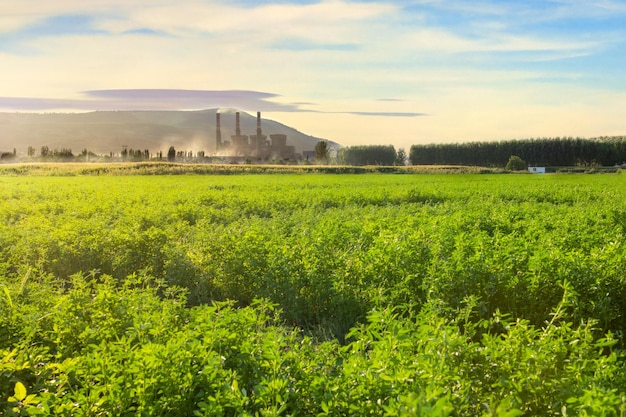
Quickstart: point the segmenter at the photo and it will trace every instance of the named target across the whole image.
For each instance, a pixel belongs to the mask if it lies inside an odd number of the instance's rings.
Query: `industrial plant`
[[[231,136],[231,141],[222,141],[220,113],[216,112],[216,155],[221,156],[232,156],[262,159],[281,159],[288,160],[296,159],[296,147],[287,145],[287,135],[283,134],[269,134],[269,141],[266,135],[262,134],[261,121],[261,113],[257,111],[257,126],[255,134],[247,135],[242,135],[240,127],[240,112],[235,112],[235,134]]]

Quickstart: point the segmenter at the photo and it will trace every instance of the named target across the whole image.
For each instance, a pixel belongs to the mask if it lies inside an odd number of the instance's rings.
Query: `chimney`
[[[220,150],[222,146],[221,133],[220,113],[216,113],[216,150]]]
[[[257,111],[257,119],[256,140],[256,150],[257,156],[261,156],[262,140],[261,119],[261,113]]]
[[[240,113],[238,112],[236,112],[236,130],[235,135],[238,139],[239,138],[241,137],[240,124]]]

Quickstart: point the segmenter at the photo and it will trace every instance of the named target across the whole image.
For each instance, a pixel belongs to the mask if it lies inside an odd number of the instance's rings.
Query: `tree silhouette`
[[[343,148],[340,152],[340,158],[346,165],[380,165],[391,166],[396,162],[397,154],[393,145],[362,145]]]
[[[316,144],[315,149],[315,153],[316,161],[321,162],[327,163],[328,161],[328,149],[327,142],[325,141],[320,141]]]
[[[396,156],[394,164],[398,166],[403,166],[405,165],[408,158],[408,156],[404,148],[399,148],[397,152],[396,151]]]

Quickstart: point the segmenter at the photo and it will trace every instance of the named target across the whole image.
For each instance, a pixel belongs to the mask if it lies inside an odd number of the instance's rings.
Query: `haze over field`
[[[90,151],[100,155],[119,154],[124,147],[142,151],[147,148],[153,155],[161,151],[166,154],[170,146],[174,146],[178,151],[193,152],[204,151],[208,156],[216,153],[216,114],[219,110],[221,117],[221,133],[224,140],[229,140],[235,133],[235,109],[210,109],[199,111],[103,111],[67,114],[55,113],[44,114],[0,113],[0,150],[10,150],[18,146],[18,154],[24,155],[29,145],[38,151],[43,145],[53,149],[71,148],[75,154],[86,148]],[[262,123],[263,135],[286,134],[287,144],[295,147],[295,152],[301,154],[305,151],[313,151],[317,142],[324,139],[311,136],[275,121],[263,118]],[[241,112],[241,131],[243,135],[254,134],[256,130],[256,115]],[[327,146],[337,148],[337,144],[329,141]],[[223,155],[229,152],[217,152]]]
[[[580,136],[623,135],[626,131],[626,56],[625,2],[616,0],[480,1],[397,0],[363,1],[330,0],[222,1],[215,0],[137,1],[108,0],[37,2],[33,0],[4,0],[0,15],[0,59],[3,75],[0,84],[0,112],[85,112],[99,110],[195,110],[231,106],[251,113],[262,111],[264,116],[293,127],[305,133],[346,145],[387,144],[408,148],[411,144],[555,136]]]

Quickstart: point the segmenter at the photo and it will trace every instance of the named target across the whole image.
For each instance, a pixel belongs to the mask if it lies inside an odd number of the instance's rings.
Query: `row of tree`
[[[152,154],[149,149],[134,149],[124,146],[119,154],[111,153],[107,155],[99,155],[85,149],[82,150],[80,154],[74,154],[70,148],[52,149],[47,146],[42,146],[39,151],[30,145],[27,150],[27,161],[68,162],[103,161],[104,162],[118,161],[125,162],[138,162],[156,160],[156,161],[181,162],[204,162],[211,161],[215,158],[206,155],[205,151],[197,151],[177,150],[171,145],[165,155],[162,150]],[[320,142],[316,148],[316,155],[319,151],[319,160],[325,163],[328,163],[329,156],[326,142]],[[17,151],[14,148],[13,152],[0,152],[0,160],[8,162],[18,161]]]
[[[406,152],[401,147],[398,151],[391,145],[372,145],[368,146],[357,146],[347,147],[340,149],[337,155],[337,159],[340,164],[359,166],[368,165],[382,165],[386,166],[397,165],[404,165],[406,161]]]
[[[112,152],[108,155],[99,155],[84,148],[79,154],[74,154],[71,148],[52,149],[47,146],[42,146],[39,150],[39,154],[34,147],[30,146],[27,149],[27,154],[28,160],[33,161],[37,160],[42,161],[65,162],[92,161],[98,160],[109,161],[137,162],[153,160],[163,160],[163,151],[153,154],[147,149],[142,150],[123,147],[122,151],[116,156]],[[195,153],[191,151],[177,151],[171,146],[167,155],[167,161],[181,161],[204,160],[206,152],[202,151]],[[0,159],[7,161],[15,161],[19,159],[15,148],[12,152],[0,152]]]
[[[446,144],[413,145],[410,150],[409,159],[413,165],[466,165],[500,167],[505,165],[510,155],[517,155],[531,166],[590,166],[594,165],[613,166],[617,164],[623,164],[626,160],[626,135],[615,137],[603,137],[590,139],[576,138],[551,138],[516,140],[493,142],[477,142]]]
[[[397,150],[391,145],[375,145],[346,147],[339,150],[335,161],[339,164],[358,166],[368,165],[401,166],[409,162],[414,165],[458,165],[504,167],[512,154],[532,166],[592,166],[596,165],[611,166],[624,164],[626,160],[626,136],[590,138],[550,138],[515,140],[492,142],[475,142],[444,144],[412,145],[409,155],[401,148]],[[43,146],[40,151],[39,160],[71,161],[76,160],[91,160],[99,157],[85,149],[80,154],[75,156],[70,149],[53,149]],[[203,151],[195,153],[177,150],[172,146],[168,151],[166,157],[168,161],[205,161],[205,155]],[[148,149],[136,150],[123,148],[118,160],[127,161],[142,161],[154,159]],[[319,141],[315,147],[315,158],[317,163],[330,163],[330,154],[326,141]],[[16,156],[15,149],[12,154],[7,152],[0,155],[3,160],[13,160]],[[28,156],[34,160],[36,152],[34,148],[28,147]],[[158,152],[154,157],[158,160],[164,160],[163,152]],[[113,152],[107,158],[114,160]]]

